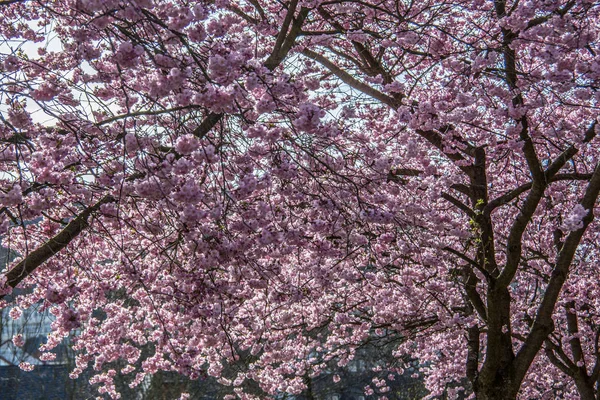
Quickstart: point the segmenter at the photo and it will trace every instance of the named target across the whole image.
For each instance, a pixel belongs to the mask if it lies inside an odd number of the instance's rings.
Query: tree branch
[[[545,292],[529,335],[517,355],[515,361],[515,378],[517,382],[521,382],[535,357],[550,332],[554,329],[552,315],[558,297],[568,275],[569,269],[581,239],[587,228],[594,218],[594,213],[593,209],[600,192],[600,165],[598,163],[581,202],[584,209],[589,210],[586,216],[582,219],[583,227],[570,233],[565,240],[564,244],[558,255],[550,280]]]
[[[358,80],[349,73],[340,68],[331,61],[322,55],[308,49],[303,49],[302,54],[318,62],[330,71],[343,82],[353,88],[395,109],[400,105],[400,102],[392,97],[385,94]]]
[[[25,258],[7,272],[5,276],[7,285],[14,288],[24,279],[30,275],[37,268],[54,255],[62,250],[88,226],[88,220],[92,213],[96,212],[102,205],[116,201],[117,200],[109,195],[104,197],[92,206],[86,208],[76,217],[60,232],[38,248],[25,256]],[[3,294],[0,299],[4,297]]]
[[[462,211],[471,218],[475,219],[477,216],[473,210],[459,200],[447,193],[443,193],[442,192],[441,197],[449,202]]]
[[[531,189],[533,183],[529,182],[518,187],[491,201],[487,205],[484,210],[484,213],[491,213],[495,209],[508,203],[523,193]],[[591,179],[592,175],[591,173],[565,173],[563,174],[557,174],[548,179],[549,182],[553,182],[569,180],[580,181],[587,181]]]

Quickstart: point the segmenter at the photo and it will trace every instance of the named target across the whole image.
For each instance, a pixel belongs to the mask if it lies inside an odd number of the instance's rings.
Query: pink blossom
[[[34,365],[31,364],[27,362],[21,362],[19,365],[19,367],[21,370],[29,372],[34,370]]]
[[[13,336],[12,340],[13,344],[17,347],[21,347],[25,344],[25,340],[22,334],[17,334]]]
[[[20,204],[23,200],[22,191],[21,186],[17,184],[12,187],[8,193],[0,193],[0,204],[8,206],[14,206]]]
[[[184,135],[179,137],[175,145],[175,148],[178,153],[186,155],[190,154],[199,148],[199,143],[197,139],[191,135]]]
[[[15,128],[22,129],[27,128],[31,125],[32,121],[30,114],[26,110],[21,107],[11,108],[8,112],[9,121],[12,123]]]
[[[44,83],[35,90],[31,94],[34,99],[40,101],[49,101],[53,99],[57,96],[60,91],[59,88],[49,83]]]
[[[54,288],[48,288],[46,292],[46,300],[51,303],[58,303],[63,301],[65,296],[61,295],[61,294],[59,290]]]
[[[571,211],[564,220],[560,228],[567,232],[579,230],[583,227],[583,218],[586,217],[590,210],[585,210],[581,204],[577,204]]]
[[[129,42],[122,42],[119,46],[117,51],[115,54],[115,61],[124,67],[134,67],[139,62],[139,58],[144,52],[143,46],[138,45],[134,45]]]
[[[3,69],[8,72],[13,72],[19,69],[20,61],[16,56],[10,55],[4,59],[3,64]]]
[[[306,131],[311,132],[315,130],[319,126],[321,118],[325,117],[325,112],[321,109],[315,105],[311,104],[301,104],[295,118],[294,124],[297,129]]]
[[[22,309],[18,307],[14,307],[10,310],[9,315],[11,319],[16,320],[20,318],[22,314]]]
[[[45,352],[46,353],[42,353],[39,358],[42,361],[53,361],[56,359],[56,355],[55,353]]]

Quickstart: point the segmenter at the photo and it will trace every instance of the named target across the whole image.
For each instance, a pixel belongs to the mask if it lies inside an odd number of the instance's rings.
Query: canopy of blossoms
[[[480,399],[533,398],[597,398],[599,377],[600,291],[598,262],[600,225],[592,219],[600,187],[599,145],[596,137],[600,80],[600,4],[587,0],[469,1],[177,0],[0,0],[0,232],[3,244],[18,255],[2,274],[3,307],[29,308],[36,304],[54,314],[53,330],[41,351],[51,361],[54,348],[71,333],[78,355],[73,377],[91,368],[103,394],[117,399],[114,375],[129,375],[132,387],[157,370],[174,371],[196,378],[211,375],[231,386],[231,398],[253,398],[244,387],[254,381],[265,395],[301,394],[308,378],[322,373],[330,362],[345,366],[363,344],[379,339],[393,344],[394,359],[364,392],[373,398],[386,396],[388,374],[401,374],[407,356],[418,359],[431,397],[466,392]],[[115,371],[116,361],[127,365]]]

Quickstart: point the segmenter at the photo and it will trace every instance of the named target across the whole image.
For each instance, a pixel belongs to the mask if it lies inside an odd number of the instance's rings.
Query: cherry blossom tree
[[[419,359],[431,397],[471,392],[477,399],[542,398],[599,398],[598,224],[593,218],[600,187],[597,129],[600,71],[599,44],[600,4],[590,0],[468,1],[353,0],[220,0],[216,1],[94,0],[0,0],[0,98],[0,227],[4,245],[20,255],[2,275],[4,306],[26,308],[38,303],[56,317],[42,357],[53,358],[52,349],[71,333],[79,354],[73,377],[91,367],[101,392],[117,399],[114,376],[130,376],[131,387],[157,371],[173,371],[195,378],[209,374],[232,388],[230,398],[252,398],[243,385],[251,381],[267,394],[301,394],[309,378],[321,374],[332,361],[346,366],[365,343],[387,337],[401,338],[390,351],[398,361],[407,355]],[[403,363],[389,363],[365,390],[366,395],[386,397],[388,376],[403,373]],[[117,362],[126,367],[106,370]]]

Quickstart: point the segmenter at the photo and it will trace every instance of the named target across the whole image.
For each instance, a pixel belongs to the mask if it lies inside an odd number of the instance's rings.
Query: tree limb
[[[86,208],[76,217],[60,232],[35,250],[24,256],[26,257],[9,270],[5,275],[7,285],[14,288],[24,279],[30,275],[36,269],[46,261],[64,248],[84,230],[88,225],[88,220],[92,213],[96,212],[102,205],[117,201],[112,196],[107,195],[93,205]],[[0,295],[1,300],[5,295]]]
[[[521,382],[535,357],[548,335],[553,329],[552,314],[561,290],[566,280],[573,258],[585,231],[594,218],[594,213],[593,209],[600,192],[600,165],[598,163],[581,202],[584,209],[589,210],[587,214],[583,219],[583,227],[570,233],[565,240],[563,246],[558,255],[553,271],[537,313],[530,333],[517,355],[515,361],[515,377],[517,382]]]

